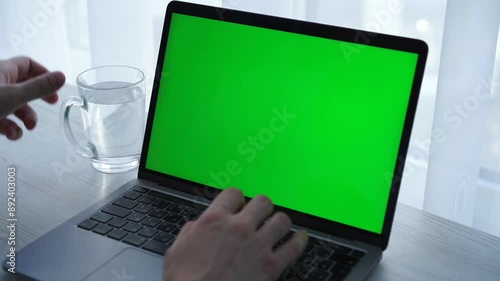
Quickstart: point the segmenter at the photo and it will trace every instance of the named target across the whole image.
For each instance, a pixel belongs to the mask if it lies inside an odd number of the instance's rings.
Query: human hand
[[[40,98],[49,103],[53,104],[57,102],[58,98],[56,91],[60,89],[65,83],[65,77],[63,73],[59,72],[50,72],[43,66],[28,57],[17,57],[9,60],[0,60],[0,134],[6,135],[7,139],[14,140],[20,139],[23,133],[22,129],[13,121],[7,118],[12,113],[23,122],[25,126],[28,130],[32,130],[36,126],[37,120],[37,114],[27,103],[30,101]]]
[[[273,210],[273,204],[267,197],[261,196],[255,197],[245,207],[243,194],[238,189],[229,189],[222,192],[198,220],[186,223],[174,243],[167,251],[164,263],[164,281],[273,281],[277,280],[286,267],[297,258],[304,251],[309,237],[305,231],[299,231],[287,242],[273,252],[273,246],[291,229],[291,222],[288,216],[282,213],[276,213],[269,218]]]

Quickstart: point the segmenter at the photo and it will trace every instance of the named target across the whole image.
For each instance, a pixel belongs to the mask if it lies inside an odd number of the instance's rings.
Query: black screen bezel
[[[172,14],[176,13],[229,22],[308,35],[371,46],[385,48],[418,54],[418,59],[406,116],[391,187],[382,233],[378,234],[281,207],[276,207],[277,210],[286,212],[295,224],[338,236],[350,240],[363,242],[377,246],[384,250],[387,248],[391,230],[407,153],[414,119],[428,52],[427,44],[420,40],[413,39],[326,25],[233,10],[175,1],[171,1],[167,7],[151,99],[139,169],[139,178],[155,182],[173,189],[196,196],[210,199],[220,191],[214,188],[151,170],[145,168],[146,158],[148,154],[150,139],[161,79]]]

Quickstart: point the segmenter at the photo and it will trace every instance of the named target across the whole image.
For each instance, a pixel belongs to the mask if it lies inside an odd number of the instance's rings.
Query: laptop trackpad
[[[114,257],[83,280],[88,281],[121,281],[144,280],[162,280],[163,264],[163,258],[132,248],[127,248]]]

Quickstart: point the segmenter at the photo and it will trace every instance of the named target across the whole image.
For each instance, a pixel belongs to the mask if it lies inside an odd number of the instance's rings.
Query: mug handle
[[[97,153],[95,147],[92,143],[83,141],[78,142],[75,137],[71,128],[70,124],[69,115],[71,108],[75,106],[79,107],[86,113],[88,112],[83,99],[79,97],[74,96],[66,99],[62,104],[60,114],[60,122],[63,134],[67,142],[73,146],[79,154],[85,157],[90,158],[97,158]]]

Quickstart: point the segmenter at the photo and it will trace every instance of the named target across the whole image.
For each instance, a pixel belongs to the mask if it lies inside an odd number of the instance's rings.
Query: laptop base
[[[21,250],[17,253],[18,261],[16,270],[20,275],[37,280],[71,281],[90,280],[120,280],[118,276],[138,276],[145,280],[161,280],[163,268],[163,255],[110,238],[77,226],[114,202],[127,195],[137,186],[145,187],[152,192],[170,195],[183,200],[190,200],[190,195],[181,193],[152,183],[140,180],[132,180],[102,200]],[[312,236],[307,250],[309,254],[305,254],[297,260],[296,264],[284,273],[283,278],[297,277],[301,280],[320,280],[325,276],[322,272],[330,272],[324,280],[364,280],[382,257],[382,251],[372,246],[330,237],[312,230],[308,230]],[[346,251],[341,244],[358,250],[348,250],[355,256],[362,254],[356,261],[356,266],[351,268],[348,264],[350,260],[344,259],[345,264],[337,264],[329,259],[336,247],[338,254],[347,259],[348,255],[342,254]],[[191,201],[195,207],[210,203],[204,200]],[[134,260],[140,261],[140,266],[134,266],[129,263]],[[329,244],[323,239],[327,238],[337,244]],[[3,267],[8,268],[5,260]],[[144,268],[148,269],[144,274]],[[315,276],[321,279],[312,278]]]

